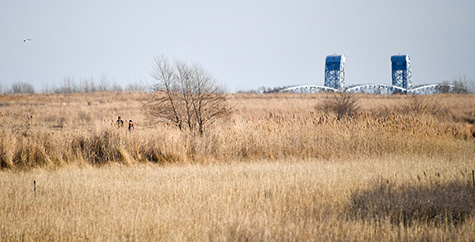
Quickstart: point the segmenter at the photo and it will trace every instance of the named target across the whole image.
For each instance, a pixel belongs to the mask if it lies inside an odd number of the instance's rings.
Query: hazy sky
[[[151,82],[150,71],[153,67],[153,56],[165,55],[169,58],[199,63],[230,91],[254,89],[261,86],[272,87],[286,85],[313,84],[323,85],[325,56],[332,54],[346,54],[346,85],[366,83],[391,83],[390,56],[396,54],[408,54],[412,58],[413,84],[436,83],[452,79],[462,74],[475,79],[475,0],[402,0],[394,1],[372,0],[291,1],[269,0],[194,0],[161,1],[147,0],[126,1],[116,0],[86,0],[76,1],[54,0],[0,0],[0,85],[9,89],[12,83],[19,81],[33,83],[39,92],[43,86],[59,85],[67,75],[78,81],[92,77],[97,81],[104,77],[123,86],[140,81]],[[26,38],[32,38],[30,43],[22,43]]]

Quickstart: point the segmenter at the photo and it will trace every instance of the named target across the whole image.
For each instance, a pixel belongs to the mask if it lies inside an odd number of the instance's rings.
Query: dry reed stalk
[[[181,132],[171,126],[154,124],[143,112],[141,101],[146,100],[148,94],[132,93],[94,93],[96,94],[4,96],[0,98],[0,114],[4,120],[1,124],[2,153],[1,166],[5,168],[26,168],[40,166],[50,166],[55,167],[73,163],[100,165],[111,162],[130,164],[141,162],[154,162],[162,164],[181,162],[219,162],[226,159],[239,160],[305,158],[328,158],[381,157],[400,154],[443,156],[449,159],[459,154],[472,155],[475,149],[473,124],[468,123],[475,112],[475,97],[468,95],[437,95],[437,102],[450,112],[453,118],[440,116],[429,113],[405,113],[397,106],[407,103],[408,97],[400,95],[390,96],[358,96],[363,111],[352,118],[338,120],[335,116],[324,114],[314,110],[314,106],[329,96],[325,94],[317,95],[295,95],[289,94],[253,95],[231,94],[228,98],[234,113],[229,120],[217,123],[210,127],[202,137],[186,132]],[[118,128],[114,122],[119,115],[126,119],[134,119],[138,129],[130,135],[124,128]],[[376,111],[376,102],[385,111],[384,115]],[[433,97],[420,97],[428,103]]]
[[[389,182],[396,187],[395,194],[405,187],[431,188],[433,183],[447,184],[469,180],[474,158],[453,160],[449,162],[439,157],[429,158],[394,155],[378,159],[354,159],[346,161],[338,159],[303,161],[299,159],[275,162],[230,162],[226,164],[194,165],[170,165],[166,167],[146,165],[135,165],[128,167],[111,163],[98,168],[86,168],[69,167],[51,170],[39,169],[26,172],[0,171],[0,241],[39,241],[99,240],[106,241],[128,240],[149,241],[165,240],[184,241],[271,240],[280,241],[308,240],[341,241],[471,241],[474,237],[475,218],[472,214],[455,226],[451,224],[433,224],[417,220],[405,227],[392,224],[390,219],[371,220],[351,218],[348,209],[355,195],[360,191],[374,188],[378,184]],[[391,199],[391,195],[382,192],[380,197],[363,197],[376,203],[381,199]],[[407,193],[408,201],[419,198],[417,193]],[[37,193],[35,198],[32,186],[33,179],[37,181]]]

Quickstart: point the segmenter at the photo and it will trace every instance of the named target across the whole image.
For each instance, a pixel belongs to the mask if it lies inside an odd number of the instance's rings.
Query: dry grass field
[[[261,241],[475,241],[475,189],[472,185],[472,172],[475,168],[475,95],[439,95],[414,98],[403,95],[381,96],[359,96],[360,113],[355,117],[338,120],[332,115],[318,110],[314,107],[333,96],[325,94],[313,95],[256,95],[236,94],[228,95],[228,102],[233,111],[231,116],[208,127],[202,137],[149,119],[141,106],[151,94],[137,93],[95,93],[91,94],[65,94],[0,96],[0,240],[5,241],[67,241],[71,240],[110,241]],[[133,119],[137,129],[130,133],[124,128],[118,128],[114,122],[119,115],[126,120]],[[428,104],[418,109],[416,102]]]

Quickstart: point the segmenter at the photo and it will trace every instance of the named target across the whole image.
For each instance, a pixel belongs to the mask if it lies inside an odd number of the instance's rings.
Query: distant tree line
[[[444,81],[441,86],[438,87],[440,93],[451,93],[466,94],[468,93],[475,94],[475,81],[472,79],[464,75],[459,75],[459,76],[451,81]],[[451,90],[447,85],[452,85],[453,87]]]
[[[124,88],[120,85],[104,76],[97,83],[93,77],[82,79],[78,82],[74,80],[74,78],[67,76],[59,86],[49,86],[46,84],[42,86],[42,90],[38,92],[33,85],[27,82],[13,82],[9,88],[4,86],[0,83],[0,95],[24,94],[45,93],[85,93],[109,91],[124,92],[145,92],[153,90],[145,84],[137,82],[128,85]],[[475,94],[475,80],[462,74],[450,81],[444,81],[437,88],[441,94],[442,93]],[[239,90],[235,93],[259,94],[278,93],[283,87],[265,87],[263,86],[256,89],[243,90]],[[450,88],[446,85],[453,85],[455,88]]]
[[[40,92],[37,91],[33,85],[27,82],[23,82],[19,81],[11,84],[10,88],[3,86],[0,82],[0,94],[5,95],[23,94],[46,93],[81,93],[104,92],[110,91],[113,92],[145,92],[147,89],[145,84],[137,82],[128,85],[124,88],[118,84],[114,81],[110,81],[107,77],[102,77],[97,83],[92,77],[90,78],[82,79],[78,82],[74,80],[74,78],[68,76],[64,78],[62,83],[58,86],[54,85],[50,86],[48,84],[44,84]]]

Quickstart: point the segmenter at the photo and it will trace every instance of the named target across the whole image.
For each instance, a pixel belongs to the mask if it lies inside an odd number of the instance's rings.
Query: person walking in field
[[[118,118],[116,122],[117,122],[117,125],[119,128],[124,127],[124,122],[121,118],[121,116],[118,116]]]
[[[135,130],[135,127],[133,122],[131,121],[133,120],[129,120],[129,123],[128,128],[129,132],[132,132],[132,130]]]

